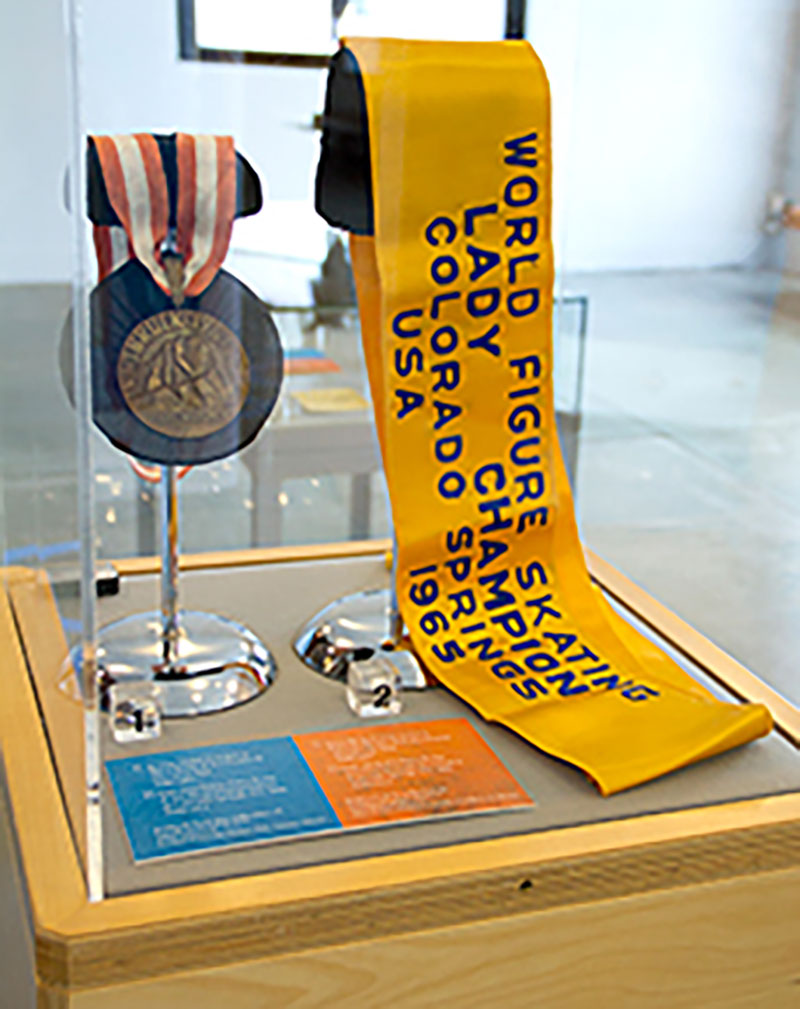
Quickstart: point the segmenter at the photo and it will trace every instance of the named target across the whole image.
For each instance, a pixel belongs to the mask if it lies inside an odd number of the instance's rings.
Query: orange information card
[[[533,802],[466,719],[445,719],[434,721],[388,724],[298,735],[294,740],[345,828],[363,827],[399,821],[482,812],[492,810],[534,806]]]

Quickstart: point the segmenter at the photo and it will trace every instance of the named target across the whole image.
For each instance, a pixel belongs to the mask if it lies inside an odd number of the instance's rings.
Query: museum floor
[[[800,634],[800,283],[791,291],[784,276],[741,271],[599,275],[583,278],[582,287],[592,295],[577,489],[584,537],[589,545],[797,703],[800,699],[800,677],[794,656]]]
[[[590,546],[799,704],[800,676],[794,663],[800,630],[800,277],[791,284],[777,273],[736,270],[573,275],[566,280],[565,292],[588,295],[589,307],[576,490],[584,538]],[[25,562],[33,541],[46,547],[73,540],[74,448],[69,410],[58,382],[55,349],[67,299],[65,288],[0,288],[4,310],[4,367],[0,381],[6,550],[9,560]],[[352,479],[338,474],[290,475],[256,501],[250,469],[239,458],[195,471],[184,485],[183,540],[186,550],[237,548],[254,544],[253,509],[279,508],[282,519],[274,536],[288,543],[343,539],[353,532]],[[96,441],[97,530],[100,553],[108,558],[136,552],[141,541],[141,496],[144,492],[116,453]],[[388,523],[379,477],[368,479],[368,532],[384,536]],[[357,337],[351,330],[336,338],[357,371]]]

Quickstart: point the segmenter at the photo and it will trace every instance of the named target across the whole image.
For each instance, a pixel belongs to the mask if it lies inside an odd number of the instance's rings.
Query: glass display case
[[[72,149],[51,209],[70,216],[72,291],[58,286],[28,309],[36,320],[26,344],[46,367],[20,362],[19,401],[8,400],[8,412],[32,444],[6,456],[6,559],[36,572],[36,589],[54,616],[60,667],[55,707],[87,741],[80,756],[65,744],[70,818],[94,897],[157,884],[156,876],[124,870],[130,858],[104,767],[131,744],[145,752],[244,739],[286,722],[287,703],[265,701],[243,711],[222,735],[213,720],[181,719],[246,700],[270,687],[290,645],[318,672],[307,645],[317,630],[315,615],[344,595],[343,624],[365,615],[351,612],[347,587],[377,590],[369,642],[391,633],[383,541],[392,531],[368,379],[347,232],[333,226],[315,210],[312,186],[322,130],[328,56],[265,53],[260,68],[224,34],[253,18],[244,6],[219,24],[214,6],[188,3],[170,14],[169,45],[179,36],[180,59],[165,60],[158,86],[143,85],[127,96],[124,114],[101,81],[120,72],[97,36],[91,8],[74,8],[65,47]],[[143,281],[142,263],[169,296],[168,257],[181,241],[182,187],[194,186],[196,245],[206,240],[199,182],[208,135],[172,132],[185,124],[196,131],[218,122],[233,136],[236,182],[229,245],[215,266],[244,283],[265,308],[281,352],[279,389],[260,389],[268,421],[221,452],[183,434],[191,402],[171,429],[163,401],[169,390],[179,400],[185,387],[213,397],[190,376],[192,349],[166,353],[146,328],[165,318],[159,290]],[[568,470],[576,473],[589,302],[581,291],[563,289],[558,281],[554,318],[559,334],[555,363],[556,414]],[[257,560],[256,611],[247,606],[244,571],[200,607],[185,602],[194,578],[177,572],[180,563],[204,565],[212,556],[223,558],[220,578]],[[284,95],[294,121],[253,122],[237,95],[245,81]],[[340,565],[301,574],[287,613],[281,614],[282,585],[295,569],[272,567],[273,556],[300,557],[341,553]],[[198,878],[253,870],[264,848],[253,863],[235,854],[201,867]],[[347,718],[344,689],[339,686],[307,724]],[[295,683],[298,699],[323,689],[300,668],[280,678],[279,692]],[[181,676],[165,683],[170,635],[180,637]],[[487,38],[487,11],[460,32],[464,38]],[[408,661],[404,674],[407,689],[426,685],[418,663]],[[410,36],[431,32],[419,13],[407,18]],[[439,35],[451,38],[452,11],[443,9]],[[197,87],[213,95],[214,111],[198,106]],[[80,761],[93,768],[88,807]],[[330,584],[313,595],[301,587],[308,577]],[[91,844],[83,839],[84,824],[99,808]],[[274,865],[296,863],[286,848],[277,848]],[[96,662],[97,691],[91,686],[84,655]],[[492,13],[499,37],[506,10],[498,4]],[[194,66],[221,60],[228,49],[232,68]],[[154,96],[167,92],[169,104],[155,113]],[[188,146],[195,175],[181,174]],[[303,21],[297,37],[315,49]],[[218,159],[216,201],[224,199]],[[226,45],[205,45],[215,30]],[[284,166],[287,156],[297,162],[290,179]],[[359,13],[363,28],[375,13]],[[134,132],[150,120],[151,134]]]
[[[796,1],[636,5],[631,2],[461,5],[310,1],[294,5],[144,0],[134,18],[95,0],[67,0],[64,32],[19,15],[55,69],[25,101],[51,118],[30,140],[34,172],[17,174],[16,250],[0,259],[4,354],[0,439],[6,698],[2,727],[8,807],[32,800],[18,827],[34,850],[26,874],[47,878],[46,830],[68,845],[64,904],[37,904],[42,934],[65,924],[41,972],[58,988],[63,954],[87,989],[158,975],[159,939],[180,971],[228,963],[198,920],[230,915],[237,958],[302,952],[309,867],[331,900],[374,891],[381,924],[346,921],[346,943],[392,935],[390,893],[431,882],[449,859],[471,887],[484,868],[518,896],[535,887],[525,859],[583,858],[577,901],[628,896],[612,867],[650,844],[671,846],[686,886],[745,875],[760,850],[767,869],[796,869],[800,720],[790,635],[796,594],[793,375],[799,280],[800,122]],[[396,911],[403,929],[445,928],[468,920],[439,912],[418,921]],[[669,887],[655,853],[631,894]],[[116,967],[88,949],[108,931],[122,943]],[[314,945],[333,942],[336,909],[326,906]],[[498,916],[520,913],[503,894],[485,897]],[[180,942],[168,938],[173,890]],[[609,860],[593,883],[591,855]]]

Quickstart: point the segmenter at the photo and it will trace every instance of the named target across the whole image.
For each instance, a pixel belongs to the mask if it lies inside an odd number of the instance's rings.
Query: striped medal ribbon
[[[157,140],[150,134],[92,136],[110,202],[122,226],[94,226],[94,240],[100,281],[133,258],[138,259],[165,293],[174,294],[165,263],[165,250],[182,257],[184,294],[192,296],[201,293],[210,284],[225,258],[230,241],[236,206],[236,156],[232,137],[177,133],[175,138],[177,169],[177,196],[174,211],[175,226],[172,235],[170,225],[170,201],[166,175]]]

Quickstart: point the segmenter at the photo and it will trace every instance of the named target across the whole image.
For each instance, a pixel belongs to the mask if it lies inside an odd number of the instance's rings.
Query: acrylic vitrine
[[[674,992],[673,1005],[720,1004],[742,991],[789,1006],[796,946],[786,928],[800,873],[800,726],[793,680],[775,646],[792,593],[790,479],[774,457],[792,450],[782,398],[791,368],[797,261],[790,224],[797,136],[784,43],[797,12],[791,3],[714,5],[702,13],[656,4],[657,31],[627,4],[486,4],[471,12],[444,1],[388,12],[371,3],[280,5],[147,0],[132,17],[89,0],[49,12],[48,30],[20,11],[19,35],[51,56],[52,129],[20,187],[17,236],[4,281],[2,727],[9,956],[20,998],[61,1006],[251,1002],[292,991],[366,1005],[454,998],[479,1006],[503,983],[511,1003],[586,1005],[601,989],[620,1004],[647,1005],[653,989]],[[697,763],[603,794],[568,752],[519,732],[494,702],[465,691],[436,660],[478,653],[494,682],[536,704],[591,691],[627,691],[633,707],[652,689],[613,679],[599,657],[580,680],[540,658],[556,602],[532,591],[538,553],[505,567],[496,561],[511,516],[518,532],[546,524],[541,498],[580,522],[569,534],[574,563],[588,567],[582,598],[701,696],[741,709],[761,706],[773,728]],[[538,53],[530,129],[511,125],[498,144],[499,186],[472,170],[456,129],[472,130],[476,152],[526,86],[535,63],[523,39]],[[735,179],[722,161],[743,126],[725,98],[748,66],[748,162]],[[472,452],[496,440],[488,406],[509,397],[498,454]],[[511,354],[510,332],[531,317],[539,328]],[[404,228],[416,200],[420,272]],[[547,494],[533,474],[561,447]],[[451,519],[471,494],[481,523]],[[504,656],[480,620],[510,636]],[[503,384],[492,369],[507,359],[516,380]],[[401,425],[434,411],[412,438]],[[517,634],[516,608],[536,620]]]

